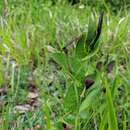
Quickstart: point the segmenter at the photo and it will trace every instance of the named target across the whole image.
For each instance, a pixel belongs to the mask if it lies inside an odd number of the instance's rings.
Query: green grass
[[[84,1],[73,6],[64,1],[60,1],[53,5],[50,0],[42,1],[30,0],[26,1],[20,0],[11,0],[6,3],[6,0],[0,2],[0,91],[0,117],[0,130],[65,130],[65,127],[71,130],[128,130],[130,126],[130,77],[130,49],[129,45],[130,41],[130,16],[129,9],[124,8],[124,10],[117,7],[117,10],[113,12],[116,8],[104,1],[100,4],[94,5],[94,3],[85,4]],[[100,16],[101,10],[104,10],[104,18],[101,35],[93,50],[90,49],[90,44],[95,36],[94,31],[97,27],[98,20]],[[40,104],[36,107],[34,107],[28,97],[29,93],[31,87],[38,91],[38,98],[33,101]],[[20,105],[24,106],[31,103],[29,111],[21,113],[14,109]],[[91,87],[85,87],[85,81],[88,76],[95,82]],[[115,62],[111,73],[107,71],[109,66],[112,61]],[[75,42],[73,47],[68,46],[68,45],[73,39]],[[101,61],[101,67],[97,70],[96,65]],[[68,53],[66,54],[62,49],[67,46]],[[75,41],[79,36],[81,36],[80,41]],[[87,42],[85,44],[86,36],[88,36]],[[5,94],[3,89],[6,89]]]

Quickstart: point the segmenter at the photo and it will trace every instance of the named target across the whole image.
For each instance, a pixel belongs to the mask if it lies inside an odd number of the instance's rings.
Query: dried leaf
[[[22,105],[19,105],[15,106],[14,111],[14,113],[18,112],[21,113],[25,113],[32,110],[32,107],[30,105],[26,104]]]
[[[31,99],[39,98],[38,97],[38,93],[36,92],[29,92],[27,97]]]

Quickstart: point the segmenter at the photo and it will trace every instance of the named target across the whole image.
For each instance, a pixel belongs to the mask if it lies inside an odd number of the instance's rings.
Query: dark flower
[[[103,87],[102,90],[105,95],[106,92],[106,88]]]
[[[109,62],[109,64],[107,66],[107,73],[111,73],[115,64],[115,61],[113,61]]]
[[[68,0],[71,4],[72,5],[79,3],[79,0]]]
[[[70,130],[69,126],[67,126],[64,122],[63,125],[64,130]]]
[[[94,80],[92,78],[88,77],[86,77],[85,81],[85,85],[87,89],[90,87],[94,84]]]

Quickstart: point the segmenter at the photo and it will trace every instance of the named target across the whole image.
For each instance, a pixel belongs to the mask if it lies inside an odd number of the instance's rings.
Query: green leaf
[[[105,126],[107,123],[107,116],[106,116],[108,112],[106,108],[106,110],[104,112],[100,123],[99,130],[104,130]]]
[[[99,94],[99,90],[101,90],[97,88],[93,90],[87,95],[86,99],[82,102],[82,103],[79,110],[80,113],[86,109],[92,106],[95,101],[95,99],[97,99]]]
[[[85,35],[82,35],[78,41],[76,47],[76,56],[79,58],[84,58],[86,55],[85,43],[86,37]]]
[[[66,70],[68,70],[68,67],[67,58],[65,54],[61,52],[55,52],[57,53],[53,53],[52,56],[53,60],[59,64],[60,66]]]
[[[47,127],[49,130],[52,129],[51,118],[50,120],[51,117],[50,116],[51,114],[50,113],[49,106],[46,102],[43,107],[45,109],[43,110],[46,117],[46,123]]]
[[[96,35],[96,28],[97,30],[96,25],[96,21],[90,17],[89,20],[88,31],[87,35],[86,44],[87,49],[88,49],[88,46],[89,48],[92,43]]]
[[[68,59],[69,65],[74,76],[77,77],[77,76],[80,77],[81,80],[84,76],[85,74],[86,69],[85,71],[86,63],[87,62],[81,62],[81,60],[75,57],[71,57],[71,55]]]
[[[77,98],[74,86],[73,85],[69,86],[69,87],[67,91],[67,93],[64,99],[64,106],[65,112],[74,112],[76,110],[77,104]]]
[[[117,120],[114,107],[113,103],[112,98],[111,92],[107,83],[107,81],[105,81],[106,91],[107,101],[108,115],[108,122],[110,130],[118,130]]]
[[[88,34],[86,42],[86,49],[89,53],[84,59],[83,57],[83,61],[88,59],[92,57],[98,52],[100,43],[99,40],[101,34],[103,19],[103,11],[100,15],[98,23],[98,25],[97,30],[95,26],[96,26],[94,21],[90,19],[89,21]]]
[[[96,45],[101,33],[103,20],[103,14],[105,13],[101,12],[98,23],[98,25],[96,28],[96,21],[94,21],[94,20],[90,18],[89,20],[88,33],[86,43],[87,45],[85,46],[89,47],[90,51],[94,49],[95,45]]]

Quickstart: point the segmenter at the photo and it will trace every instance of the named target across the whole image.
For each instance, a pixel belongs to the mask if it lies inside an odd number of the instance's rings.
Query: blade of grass
[[[107,80],[105,80],[106,93],[107,103],[108,117],[108,123],[110,130],[118,130],[117,119],[115,112],[115,109],[113,104],[111,92],[109,87],[108,84]]]
[[[99,130],[104,130],[105,128],[106,122],[107,124],[107,118],[108,112],[109,111],[105,110],[102,117],[99,128]]]

